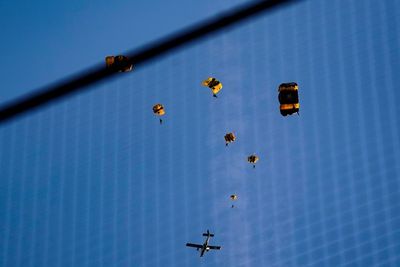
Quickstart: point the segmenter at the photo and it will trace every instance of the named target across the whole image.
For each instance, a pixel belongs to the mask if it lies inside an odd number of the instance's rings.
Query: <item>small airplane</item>
[[[207,237],[203,245],[197,244],[187,243],[186,246],[191,247],[197,248],[197,251],[201,250],[200,255],[200,257],[203,257],[204,253],[207,252],[212,249],[216,250],[220,250],[221,248],[221,246],[212,246],[208,245],[209,241],[211,237],[214,237],[214,234],[210,233],[208,229],[207,232],[208,233],[202,233],[204,234],[202,235]]]

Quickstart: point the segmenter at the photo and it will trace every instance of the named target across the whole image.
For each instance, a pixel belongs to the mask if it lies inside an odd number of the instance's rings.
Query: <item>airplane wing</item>
[[[221,246],[208,246],[209,250],[210,249],[220,250],[221,248]]]
[[[197,244],[187,243],[186,246],[190,247],[199,248],[197,249],[204,247],[201,245]]]

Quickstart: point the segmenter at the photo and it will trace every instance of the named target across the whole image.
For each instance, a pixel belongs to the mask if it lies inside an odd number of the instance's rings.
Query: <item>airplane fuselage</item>
[[[203,256],[206,251],[208,251],[208,245],[210,237],[211,236],[208,236],[204,243],[200,253],[200,257],[204,257]]]

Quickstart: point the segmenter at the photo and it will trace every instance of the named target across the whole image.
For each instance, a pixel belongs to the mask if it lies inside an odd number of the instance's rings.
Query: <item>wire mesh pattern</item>
[[[98,86],[93,90],[38,111],[28,117],[13,121],[0,127],[0,266],[331,266],[399,266],[400,262],[400,163],[399,107],[396,101],[400,96],[395,86],[400,83],[399,20],[400,4],[395,1],[318,1],[314,0],[260,18],[221,35],[214,36],[121,78]],[[299,84],[300,116],[281,117],[276,91],[279,83],[295,81]],[[221,251],[208,253],[203,259],[183,245],[188,241],[199,242],[205,228],[216,234],[212,241],[223,246]],[[224,85],[216,100],[200,83],[209,76],[218,77]],[[161,126],[152,113],[152,105],[159,102],[165,106],[166,113]],[[254,152],[261,157],[254,170],[247,162],[246,157]],[[226,148],[223,136],[233,130],[238,139]],[[233,192],[239,196],[232,210],[229,197]]]

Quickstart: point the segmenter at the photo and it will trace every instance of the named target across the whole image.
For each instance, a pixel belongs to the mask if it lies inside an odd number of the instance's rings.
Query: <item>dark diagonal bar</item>
[[[182,31],[152,43],[143,47],[124,54],[129,57],[130,62],[136,67],[174,50],[182,46],[216,32],[222,29],[261,13],[278,7],[291,2],[297,2],[301,0],[266,0],[264,1],[258,1],[221,14],[217,17],[197,24]],[[5,104],[0,109],[0,124],[16,116],[30,111],[41,106],[44,106],[50,102],[83,90],[88,86],[112,76],[117,72],[105,68],[105,64],[99,64],[89,69],[60,81],[34,91],[32,93]]]

